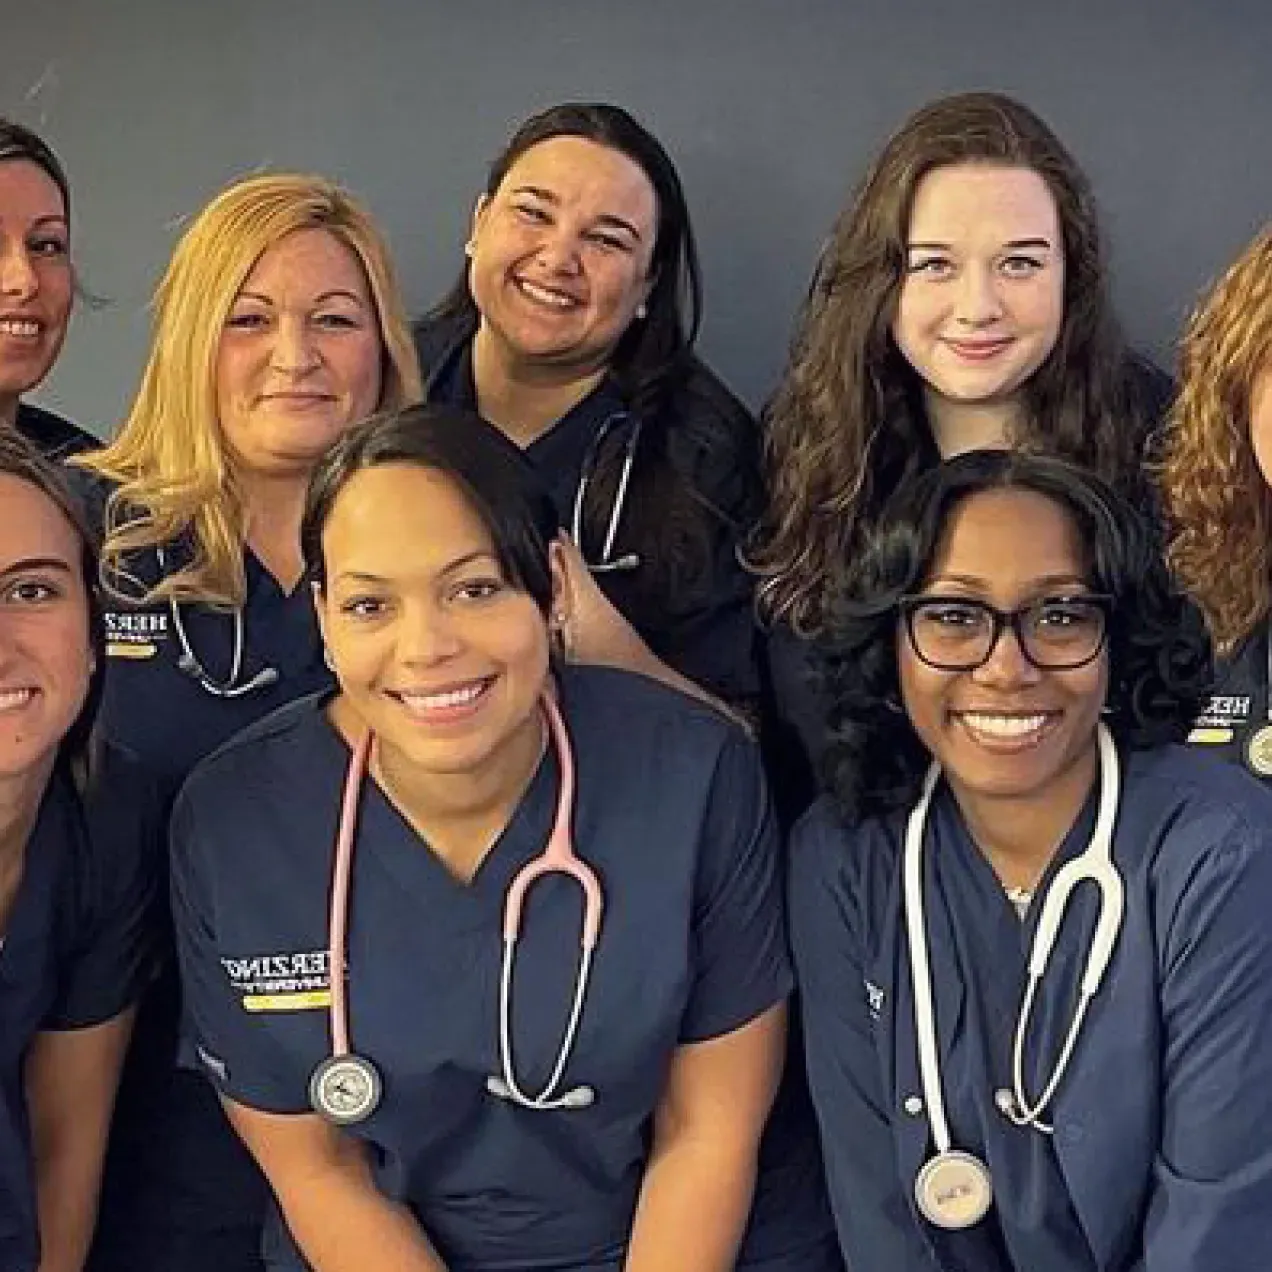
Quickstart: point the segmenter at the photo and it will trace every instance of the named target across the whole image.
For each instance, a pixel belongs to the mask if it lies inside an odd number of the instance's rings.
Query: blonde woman
[[[386,244],[365,210],[342,189],[316,176],[273,173],[236,182],[216,197],[186,229],[157,292],[153,344],[135,404],[115,441],[79,462],[95,476],[105,532],[107,671],[102,716],[105,731],[175,785],[196,761],[267,711],[329,683],[308,589],[301,587],[300,519],[306,483],[316,460],[351,424],[380,408],[397,408],[419,397],[419,372]],[[175,1072],[176,989],[146,1004],[125,1087],[109,1165],[95,1268],[239,1271],[259,1266],[258,1241],[266,1191],[201,1078]]]
[[[1272,228],[1269,224],[1248,246],[1193,313],[1181,345],[1179,394],[1168,426],[1161,475],[1162,495],[1170,529],[1168,557],[1179,581],[1195,598],[1205,614],[1220,659],[1217,686],[1188,740],[1194,744],[1243,763],[1262,779],[1272,779],[1272,645],[1268,618],[1272,605],[1272,395]]]

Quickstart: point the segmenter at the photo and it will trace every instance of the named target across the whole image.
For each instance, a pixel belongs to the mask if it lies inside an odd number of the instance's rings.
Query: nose
[[[956,319],[961,325],[972,328],[982,328],[995,322],[1001,315],[1002,308],[994,276],[990,269],[983,267],[968,267],[961,274],[957,298]]]
[[[399,659],[405,664],[420,665],[434,665],[454,657],[464,648],[453,619],[440,604],[430,601],[406,605],[398,632],[397,651]]]
[[[581,269],[581,258],[577,236],[569,225],[557,223],[544,228],[539,238],[535,255],[536,261],[551,273],[564,274],[575,274]]]
[[[38,275],[24,245],[12,243],[6,247],[0,248],[0,293],[9,299],[29,300],[37,293],[39,286]]]
[[[1011,689],[1036,683],[1041,673],[1025,655],[1018,633],[1010,623],[1005,623],[999,633],[998,638],[985,663],[971,673],[977,682],[991,688],[1002,689]]]
[[[307,321],[299,316],[284,316],[278,323],[270,353],[271,366],[282,374],[299,375],[314,369],[320,361],[319,351]]]

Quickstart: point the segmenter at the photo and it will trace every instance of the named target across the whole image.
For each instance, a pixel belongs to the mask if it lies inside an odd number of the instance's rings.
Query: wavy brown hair
[[[751,565],[765,578],[760,591],[762,611],[809,636],[823,624],[829,586],[858,555],[863,537],[893,489],[939,459],[923,405],[921,381],[894,344],[891,332],[905,271],[908,229],[916,188],[933,168],[970,162],[1030,168],[1044,180],[1057,206],[1065,266],[1064,308],[1060,332],[1052,352],[1024,387],[1025,419],[1014,442],[1019,448],[1054,453],[1094,470],[1117,486],[1136,486],[1150,411],[1137,402],[1125,352],[1107,295],[1105,258],[1091,188],[1080,168],[1048,126],[1025,105],[999,93],[976,92],[939,99],[916,112],[889,140],[831,230],[799,320],[784,378],[766,413],[770,508],[752,546]]]
[[[1251,393],[1260,374],[1272,370],[1272,227],[1270,223],[1247,247],[1193,312],[1179,348],[1180,389],[1167,426],[1160,472],[1161,491],[1169,528],[1168,559],[1181,585],[1193,595],[1204,612],[1217,648],[1226,653],[1248,636],[1272,609],[1272,490],[1258,466],[1250,436]]]

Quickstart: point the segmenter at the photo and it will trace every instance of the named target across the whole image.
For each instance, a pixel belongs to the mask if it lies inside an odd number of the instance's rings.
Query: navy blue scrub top
[[[620,1267],[648,1152],[650,1126],[676,1046],[726,1035],[790,993],[777,844],[757,754],[737,729],[700,705],[641,677],[602,668],[569,668],[561,677],[561,701],[578,766],[575,839],[605,888],[604,919],[576,1047],[563,1085],[590,1084],[598,1097],[589,1109],[531,1113],[488,1094],[486,1076],[499,1072],[496,1030],[504,892],[517,870],[543,850],[555,814],[559,767],[550,748],[515,814],[468,886],[454,879],[368,777],[363,794],[351,883],[348,954],[352,1047],[374,1060],[386,1082],[383,1103],[353,1134],[370,1143],[381,1189],[409,1205],[453,1272],[540,1268],[608,1272]],[[226,747],[193,774],[173,814],[173,898],[187,1002],[188,1057],[232,1100],[277,1113],[309,1113],[308,1078],[331,1048],[326,998],[330,867],[348,751],[316,697],[282,711]],[[531,892],[518,948],[512,1018],[519,1080],[540,1090],[555,1059],[574,986],[581,905],[574,884],[550,878]],[[803,1198],[790,1195],[771,1220],[794,1224],[785,1248],[806,1245]],[[277,1229],[271,1253],[279,1267],[302,1267]],[[801,1271],[831,1265],[800,1256],[763,1266]]]
[[[1126,888],[1125,917],[1113,958],[1055,1098],[1043,1117],[1055,1125],[1054,1137],[1013,1125],[996,1109],[994,1093],[1011,1087],[1012,1042],[1043,892],[1060,865],[1086,849],[1094,820],[1094,795],[1062,844],[1023,922],[967,830],[947,787],[932,802],[924,860],[924,889],[941,1074],[953,1145],[979,1155],[991,1169],[996,1199],[987,1219],[964,1232],[943,1232],[917,1216],[912,1182],[933,1148],[921,1096],[901,883],[904,813],[845,829],[822,799],[797,827],[791,848],[790,923],[804,1012],[809,1071],[842,1249],[851,1267],[921,1272],[1200,1272],[1264,1272],[1272,1243],[1272,795],[1235,768],[1177,747],[1125,757],[1113,854]],[[1075,893],[1032,1013],[1025,1059],[1026,1092],[1036,1099],[1064,1044],[1099,905],[1093,887]]]
[[[1269,683],[1269,625],[1266,620],[1226,659],[1218,661],[1214,689],[1193,725],[1187,740],[1191,747],[1245,766],[1246,746],[1252,735],[1262,728],[1272,725],[1272,700]]]
[[[699,607],[679,613],[644,614],[633,593],[637,573],[657,566],[646,562],[635,571],[607,571],[593,576],[609,601],[630,621],[654,653],[679,672],[726,701],[746,703],[759,697],[761,649],[753,615],[754,582],[737,558],[739,540],[759,513],[758,430],[743,408],[705,367],[697,366],[675,408],[686,415],[700,413],[746,419],[749,433],[729,455],[700,454],[691,476],[700,495],[737,523],[732,528],[713,531],[708,600]],[[615,384],[607,378],[525,451],[547,483],[562,526],[570,528],[574,502],[587,453],[607,419],[626,414],[626,405]],[[428,400],[477,411],[477,396],[472,376],[470,332],[450,336],[427,325],[416,333]],[[621,521],[613,553],[619,555],[632,550]],[[611,445],[627,441],[627,424],[622,425]],[[634,462],[642,462],[639,447]]]
[[[155,970],[157,860],[163,848],[164,810],[157,788],[131,760],[112,748],[103,747],[94,763],[84,796],[79,794],[64,763],[59,762],[46,789],[26,851],[23,872],[0,952],[0,1266],[7,1272],[34,1272],[40,1259],[35,1184],[22,1070],[28,1048],[39,1031],[84,1029],[113,1019],[136,1001]]]
[[[257,1251],[269,1194],[262,1177],[231,1129],[208,1086],[175,1066],[179,996],[174,958],[169,958],[165,972],[144,1002],[122,1082],[103,1185],[102,1203],[91,1267],[94,1272],[179,1267],[185,1272],[246,1272],[259,1266]],[[177,666],[182,650],[169,604],[133,607],[107,595],[103,602],[107,642],[107,667],[99,723],[106,734],[135,752],[173,794],[192,767],[235,733],[286,702],[330,685],[309,589],[303,585],[288,596],[251,553],[247,552],[242,683],[270,666],[280,673],[271,685],[234,698],[217,697]],[[232,614],[188,603],[180,611],[189,644],[213,679],[229,676],[235,626]],[[157,582],[160,567],[155,554],[140,554],[132,568],[145,583]],[[82,474],[80,480],[100,509],[101,487]],[[165,554],[170,569],[180,548]]]

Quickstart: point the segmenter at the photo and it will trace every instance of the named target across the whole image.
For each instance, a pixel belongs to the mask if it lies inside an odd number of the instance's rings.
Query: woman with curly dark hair
[[[1232,759],[1240,758],[1261,778],[1272,778],[1272,647],[1269,637],[1269,613],[1272,608],[1272,284],[1272,224],[1255,237],[1194,312],[1181,344],[1180,389],[1166,432],[1160,476],[1162,499],[1169,527],[1168,559],[1178,579],[1203,609],[1221,661],[1220,679],[1189,740]]]
[[[1272,797],[1241,771],[1174,746],[1205,688],[1209,652],[1200,619],[1172,586],[1149,524],[1101,480],[1055,459],[989,450],[952,459],[899,495],[863,551],[858,576],[828,615],[828,687],[832,705],[834,791],[805,815],[791,846],[790,912],[811,1080],[843,1251],[852,1267],[991,1272],[1264,1269],[1272,1235],[1272,967]]]
[[[824,722],[806,687],[804,642],[824,630],[829,593],[855,559],[883,504],[901,483],[945,457],[975,448],[1008,446],[1058,455],[1092,469],[1123,490],[1140,492],[1143,450],[1170,397],[1167,377],[1125,351],[1109,301],[1106,262],[1091,188],[1082,170],[1049,127],[1025,105],[1001,94],[978,92],[944,98],[922,107],[887,143],[830,233],[795,334],[789,365],[766,415],[770,506],[752,553],[764,615],[775,624],[774,674],[779,714],[794,733],[782,750],[803,747],[817,762]],[[808,794],[808,775],[791,772],[778,787],[795,782]]]

